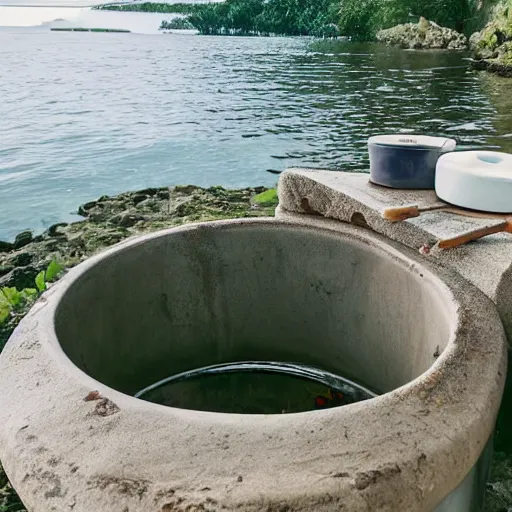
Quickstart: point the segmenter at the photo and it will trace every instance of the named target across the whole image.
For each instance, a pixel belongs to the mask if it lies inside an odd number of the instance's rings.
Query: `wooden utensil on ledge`
[[[503,232],[512,233],[512,217],[510,217],[499,224],[478,229],[467,232],[449,239],[440,240],[438,243],[439,248],[446,249],[454,248],[490,235]]]
[[[439,205],[424,207],[420,207],[417,205],[408,205],[397,207],[387,208],[382,211],[382,216],[383,218],[392,222],[397,222],[406,220],[412,218],[418,217],[422,213],[444,209],[449,206],[445,204]]]
[[[440,240],[437,245],[442,249],[447,249],[454,248],[490,235],[503,232],[507,232],[512,233],[512,215],[480,212],[458,208],[445,204],[437,204],[432,206],[420,207],[417,205],[408,205],[397,207],[387,208],[382,211],[382,217],[391,222],[398,222],[417,217],[422,213],[434,211],[442,211],[462,216],[483,219],[503,219],[503,222],[493,226],[489,226],[468,231],[452,238]]]

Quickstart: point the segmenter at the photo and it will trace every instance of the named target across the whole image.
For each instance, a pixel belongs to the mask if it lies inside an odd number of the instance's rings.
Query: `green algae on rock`
[[[470,45],[473,52],[474,61],[472,62],[473,68],[485,70],[507,77],[512,77],[512,1],[499,4],[495,9],[488,24],[484,28],[483,30],[472,35],[470,39]]]
[[[278,202],[277,189],[269,189],[255,196],[254,196],[252,200],[254,204],[262,206],[277,206]]]
[[[69,224],[63,223],[55,224],[42,234],[28,241],[27,235],[22,236],[25,244],[16,249],[16,244],[5,244],[5,252],[0,252],[0,287],[14,287],[21,289],[34,286],[34,279],[53,259],[68,269],[98,252],[131,236],[181,225],[190,222],[261,216],[274,216],[275,202],[261,203],[253,202],[252,198],[267,191],[265,187],[230,190],[218,186],[206,188],[188,185],[169,188],[151,188],[110,197],[106,196],[80,206],[78,212],[85,220]],[[0,326],[0,350],[25,313],[21,310]]]
[[[387,29],[379,31],[376,37],[379,42],[392,46],[396,46],[406,49],[424,49],[422,50],[435,49],[462,50],[467,49],[468,43],[466,36],[446,27],[442,27],[421,17],[418,24],[410,23],[400,25]]]

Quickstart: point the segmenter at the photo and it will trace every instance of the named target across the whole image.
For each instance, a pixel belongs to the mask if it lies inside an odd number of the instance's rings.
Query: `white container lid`
[[[481,211],[499,213],[512,213],[512,154],[487,151],[466,151],[452,153],[441,156],[437,163],[435,189],[439,198],[449,203],[462,207]]]
[[[383,146],[413,149],[429,149],[436,150],[443,152],[453,151],[456,146],[456,141],[452,139],[441,137],[434,137],[422,135],[406,134],[395,134],[393,135],[380,135],[369,138],[368,143]]]

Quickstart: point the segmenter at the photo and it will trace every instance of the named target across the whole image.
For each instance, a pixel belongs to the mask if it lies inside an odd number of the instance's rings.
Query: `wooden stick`
[[[485,227],[468,232],[449,239],[440,240],[438,243],[439,248],[446,249],[454,248],[490,235],[502,232],[508,232],[512,233],[512,217],[503,222],[494,226]]]
[[[443,204],[444,205],[438,205],[420,208],[418,205],[409,205],[398,207],[387,208],[382,211],[382,216],[383,218],[392,222],[404,221],[410,218],[418,217],[421,213],[426,212],[447,208],[447,205]]]

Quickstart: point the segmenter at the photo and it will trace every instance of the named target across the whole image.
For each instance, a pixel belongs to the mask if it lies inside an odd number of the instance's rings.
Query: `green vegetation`
[[[269,189],[253,197],[252,201],[256,204],[262,206],[277,206],[278,200],[277,189]]]
[[[305,35],[324,37],[346,36],[356,40],[373,40],[379,30],[410,22],[416,23],[421,16],[440,25],[468,35],[482,28],[487,20],[491,9],[499,0],[226,0],[226,2],[198,4],[169,4],[145,2],[141,4],[121,5],[105,5],[96,8],[108,10],[187,14],[190,22],[201,34],[220,35]]]
[[[488,24],[482,31],[478,42],[478,46],[483,49],[495,50],[500,46],[512,40],[512,0],[509,0],[498,5],[494,10],[492,18]]]
[[[0,512],[27,512],[13,489],[10,485],[0,463]]]
[[[339,35],[337,24],[339,7],[338,0],[227,0],[221,3],[205,4],[198,7],[195,12],[187,18],[201,34],[216,35],[308,35],[324,37],[334,37]]]
[[[442,26],[456,30],[469,36],[476,30],[482,27],[486,20],[494,0],[479,1],[471,0],[341,0],[339,25],[342,34],[361,40],[371,40],[379,30],[408,22],[417,22],[421,16]]]
[[[24,288],[19,290],[15,287],[4,287],[0,288],[0,326],[9,321],[12,317],[23,316],[39,295],[47,289],[48,283],[56,279],[63,269],[61,265],[54,260],[52,260],[46,269],[38,273],[34,281],[35,288]],[[3,347],[0,344],[0,349]]]
[[[185,18],[175,18],[169,21],[162,21],[161,26],[160,24],[159,30],[193,30],[194,26]]]
[[[66,32],[89,32],[112,33],[130,33],[130,30],[118,29],[114,29],[92,28],[93,29],[85,28],[51,28],[51,31]]]
[[[339,0],[226,0],[226,2],[198,4],[167,4],[146,2],[142,4],[128,5],[104,5],[96,8],[105,10],[187,14],[189,22],[203,35],[310,35],[324,37],[333,37],[338,36]]]
[[[174,4],[146,2],[145,3],[122,5],[102,5],[94,7],[94,9],[101,10],[117,11],[136,12],[163,13],[191,14],[197,10],[202,4],[194,4],[178,3]]]
[[[121,5],[104,5],[95,8],[104,10],[186,14],[191,24],[203,34],[222,35],[309,35],[323,37],[347,36],[355,40],[373,40],[378,30],[409,22],[415,22],[422,16],[438,24],[468,35],[482,28],[497,0],[310,0],[226,0],[225,2],[202,4],[170,4],[146,2],[141,4]]]
[[[494,8],[488,24],[484,27],[482,31],[473,35],[470,40],[470,44],[476,60],[473,64],[477,68],[486,70],[508,77],[512,77],[512,0],[504,0]]]

